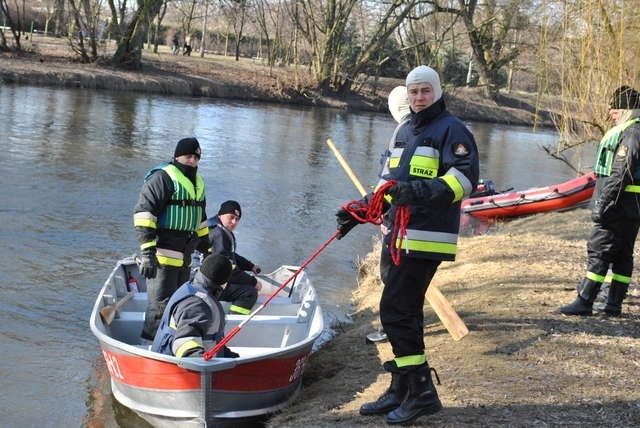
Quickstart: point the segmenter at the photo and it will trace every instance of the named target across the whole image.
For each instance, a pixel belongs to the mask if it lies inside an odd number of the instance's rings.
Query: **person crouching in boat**
[[[232,265],[228,258],[221,255],[213,255],[206,258],[192,280],[185,283],[172,295],[166,307],[151,348],[152,351],[179,357],[202,357],[205,351],[210,349],[224,337],[225,315],[222,307],[216,298],[224,288],[232,273]],[[236,358],[237,354],[224,347],[217,356],[222,357]]]
[[[233,302],[228,311],[235,314],[248,315],[256,302],[261,285],[254,276],[245,271],[250,271],[254,274],[258,274],[262,271],[260,266],[236,253],[236,239],[233,232],[237,226],[242,215],[242,211],[239,203],[233,200],[229,200],[222,203],[216,216],[208,219],[209,237],[211,244],[211,254],[221,254],[229,258],[233,265],[233,272],[226,287],[219,297],[219,300]]]
[[[587,246],[587,273],[578,287],[578,295],[573,302],[560,308],[559,312],[566,315],[591,316],[593,304],[604,282],[610,266],[612,273],[607,301],[604,306],[596,309],[608,316],[619,316],[621,312],[621,305],[627,293],[633,269],[633,254],[635,241],[640,227],[640,93],[626,85],[615,90],[611,101],[609,114],[615,126],[605,134],[599,145],[596,155],[594,170],[597,180],[592,205],[592,218],[594,224]]]

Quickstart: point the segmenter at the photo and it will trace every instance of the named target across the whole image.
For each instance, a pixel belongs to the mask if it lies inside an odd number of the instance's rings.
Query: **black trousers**
[[[385,332],[392,346],[393,353],[396,358],[400,357],[424,354],[423,326],[424,320],[423,306],[427,289],[441,261],[406,257],[403,253],[399,267],[394,265],[387,246],[383,245],[380,261],[381,278],[384,286],[380,302],[380,319]]]
[[[165,308],[172,294],[183,284],[189,280],[190,271],[190,267],[174,267],[161,265],[158,269],[156,277],[151,279],[147,279],[147,285],[148,305],[145,315],[145,319],[141,337],[149,340],[153,340],[160,323]]]
[[[594,224],[587,246],[587,254],[588,258],[587,267],[588,271],[605,276],[610,266],[614,274],[617,274],[631,277],[633,269],[633,251],[640,224],[637,220],[622,219],[604,224],[598,223]]]
[[[227,285],[218,298],[218,300],[231,302],[233,306],[241,308],[246,311],[251,309],[257,300],[258,292],[255,286],[257,283],[257,279],[253,276],[243,271],[234,271]],[[232,307],[231,309],[237,312],[239,312]]]

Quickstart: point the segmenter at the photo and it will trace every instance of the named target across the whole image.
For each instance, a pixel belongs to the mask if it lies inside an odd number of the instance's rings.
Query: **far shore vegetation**
[[[607,101],[613,90],[622,85],[640,86],[640,46],[636,41],[640,18],[636,2],[632,0],[509,0],[505,1],[449,0],[395,0],[387,2],[370,2],[359,0],[301,0],[281,1],[259,0],[195,0],[189,1],[147,0],[131,3],[121,0],[27,0],[20,2],[0,0],[0,50],[3,54],[30,53],[32,39],[41,33],[65,40],[68,51],[81,63],[115,67],[125,70],[141,70],[147,60],[143,52],[194,56],[221,55],[237,61],[247,57],[276,75],[281,67],[287,69],[286,91],[300,97],[311,96],[341,98],[386,94],[389,88],[379,83],[385,79],[402,79],[410,69],[419,64],[428,64],[440,72],[447,88],[476,87],[484,98],[499,102],[501,94],[516,92],[535,94],[533,110],[546,110],[550,97],[557,105],[551,119],[561,135],[555,152],[589,141],[597,141],[607,129]]]

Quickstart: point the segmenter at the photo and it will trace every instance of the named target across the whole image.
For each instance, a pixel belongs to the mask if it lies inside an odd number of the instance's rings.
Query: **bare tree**
[[[0,10],[13,36],[15,48],[18,51],[22,50],[21,44],[20,40],[22,36],[22,24],[23,19],[21,18],[24,14],[24,3],[22,13],[20,11],[20,6],[15,2],[13,10],[9,5],[7,0],[0,0]],[[9,50],[7,41],[4,35],[4,30],[1,30],[2,35],[0,38],[0,47],[4,50]]]
[[[142,50],[146,35],[148,22],[151,22],[158,14],[165,0],[139,0],[139,4],[124,32],[118,43],[116,51],[111,61],[117,66],[129,69],[139,69],[141,66]]]
[[[244,36],[243,32],[247,16],[248,4],[248,0],[220,0],[222,12],[233,30],[234,34],[235,44],[234,48],[235,52],[235,60],[238,61],[240,54],[240,45]]]

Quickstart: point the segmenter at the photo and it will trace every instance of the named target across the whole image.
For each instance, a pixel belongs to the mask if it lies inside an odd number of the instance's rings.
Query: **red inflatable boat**
[[[526,215],[549,211],[567,209],[589,200],[593,193],[595,186],[595,177],[592,172],[569,181],[555,185],[527,189],[520,191],[511,191],[490,195],[469,198],[462,202],[462,212],[480,219],[502,218]]]

